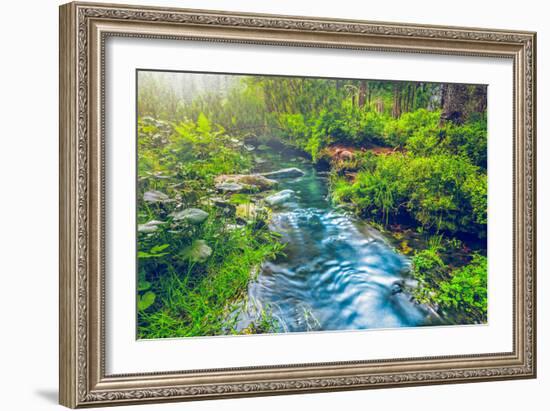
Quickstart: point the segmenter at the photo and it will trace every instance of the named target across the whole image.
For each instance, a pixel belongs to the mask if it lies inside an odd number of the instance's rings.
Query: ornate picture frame
[[[71,408],[122,404],[283,394],[529,378],[536,377],[536,33],[528,32],[310,18],[299,17],[84,3],[75,2],[60,6],[60,403]],[[113,37],[206,41],[211,42],[382,51],[460,56],[495,57],[509,60],[513,62],[513,225],[513,351],[481,354],[315,363],[108,375],[105,369],[105,206],[105,79],[105,41]]]

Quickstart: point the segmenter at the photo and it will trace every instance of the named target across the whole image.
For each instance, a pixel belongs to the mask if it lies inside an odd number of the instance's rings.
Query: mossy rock
[[[208,217],[208,213],[200,209],[194,208],[188,208],[171,214],[175,221],[184,221],[193,224],[200,224],[205,221]]]
[[[204,263],[210,257],[212,253],[212,249],[208,245],[205,240],[196,240],[190,245],[183,249],[179,256],[184,260],[188,260],[193,263]]]

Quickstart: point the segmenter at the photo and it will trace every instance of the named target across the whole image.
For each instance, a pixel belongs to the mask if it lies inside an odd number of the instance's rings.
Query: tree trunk
[[[383,101],[379,96],[376,100],[376,104],[375,102],[377,112],[381,114],[385,113],[384,112],[384,103]]]
[[[395,83],[393,87],[393,99],[392,116],[395,118],[399,118],[401,114],[401,85],[397,83]]]
[[[440,119],[440,125],[443,125],[445,121],[450,121],[456,124],[463,124],[466,118],[466,105],[468,98],[468,90],[467,85],[461,84],[444,84],[442,88],[442,111]]]
[[[367,86],[368,88],[367,81],[365,80],[361,80],[359,88],[358,103],[359,108],[363,108],[365,104],[366,100]]]
[[[411,111],[414,111],[416,108],[415,100],[416,98],[416,93],[419,86],[418,82],[417,84],[416,82],[412,88],[411,103]]]
[[[369,84],[367,90],[367,104],[370,106],[372,99],[372,88]]]
[[[483,85],[477,85],[473,87],[472,95],[473,111],[479,113],[484,113],[487,108],[487,86]]]

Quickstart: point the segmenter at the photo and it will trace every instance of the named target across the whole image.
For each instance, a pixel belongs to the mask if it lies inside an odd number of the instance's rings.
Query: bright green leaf
[[[138,303],[137,301],[138,310],[143,311],[150,307],[154,302],[156,297],[155,293],[151,291],[147,291],[146,293],[142,295],[138,295]]]

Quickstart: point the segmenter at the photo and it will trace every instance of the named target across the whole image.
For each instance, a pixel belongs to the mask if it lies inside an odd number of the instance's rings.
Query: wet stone
[[[265,200],[269,205],[273,206],[280,205],[289,201],[294,197],[294,191],[289,189],[286,189],[265,198]]]
[[[193,224],[200,224],[206,220],[208,216],[208,213],[200,209],[194,208],[189,208],[181,211],[175,212],[171,214],[175,221],[184,221]]]
[[[294,167],[290,167],[292,168],[287,168],[261,174],[265,177],[278,179],[276,178],[295,178],[304,176],[305,174],[303,171],[298,168]]]
[[[143,198],[145,202],[155,203],[156,202],[165,202],[169,200],[169,198],[166,194],[159,191],[151,190],[153,191],[149,191],[145,192]]]

